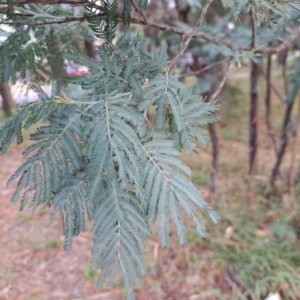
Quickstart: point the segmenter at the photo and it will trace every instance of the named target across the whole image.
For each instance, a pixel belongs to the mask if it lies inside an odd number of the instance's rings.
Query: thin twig
[[[180,41],[179,41],[177,54],[175,56],[179,53],[182,47],[184,39],[184,38],[181,34],[180,39]],[[173,65],[173,69],[175,70],[177,66],[178,61]]]
[[[273,82],[270,76],[268,76],[268,71],[267,73],[261,65],[258,65],[258,67],[262,74],[266,80],[267,82],[273,90],[278,97],[280,99],[281,103],[285,105],[285,98],[280,91]],[[273,54],[268,54],[271,55]]]
[[[255,53],[264,53],[269,54],[271,53],[275,54],[288,47],[297,37],[300,33],[300,26],[293,29],[289,35],[281,44],[276,47],[254,47],[245,45],[241,45],[235,44],[223,39],[214,37],[203,32],[200,32],[193,34],[192,38],[197,38],[205,40],[214,44],[221,44],[227,46],[228,48],[245,51],[252,51]],[[136,24],[155,28],[164,31],[185,36],[189,36],[191,32],[189,32],[164,24],[153,22],[148,21],[148,25],[144,20],[138,18],[132,17],[130,22],[133,24]],[[74,0],[46,0],[40,3],[44,5],[61,4],[68,4],[74,6],[88,6],[99,10],[104,11],[103,7],[92,2],[88,2],[83,4],[81,1]],[[0,12],[4,12],[8,9],[12,7],[19,6],[26,4],[38,3],[35,0],[29,0],[22,2],[0,2],[0,5],[5,5],[5,7],[0,8]]]
[[[200,69],[199,70],[186,73],[178,75],[178,78],[181,78],[189,76],[197,76],[204,72],[205,72],[219,65],[232,59],[233,58],[226,58],[224,59],[219,61],[215,63]]]
[[[219,38],[214,37],[202,32],[195,33],[193,36],[195,38],[199,38],[205,40],[214,44],[222,44],[232,49],[247,51],[252,51],[255,53],[277,53],[286,48],[293,42],[300,33],[300,25],[299,27],[294,28],[290,34],[281,44],[276,47],[255,47],[243,45],[239,45],[231,43],[226,40]],[[151,27],[156,28],[160,30],[165,31],[176,34],[187,36],[189,35],[189,32],[167,25],[159,23],[152,22],[148,22],[148,26]],[[143,20],[136,18],[131,18],[131,23],[136,24],[142,25],[146,25]]]
[[[52,21],[38,22],[4,22],[0,21],[0,24],[2,25],[6,25],[23,26],[38,26],[54,24],[59,24],[71,22],[81,22],[85,21],[85,17],[66,17],[65,19]]]
[[[177,62],[180,56],[184,54],[184,52],[188,46],[191,40],[195,34],[197,30],[202,24],[204,20],[208,7],[209,7],[213,0],[207,0],[206,4],[203,7],[200,15],[198,20],[195,25],[193,29],[187,37],[186,41],[185,42],[178,53],[177,54],[172,60],[169,65],[169,69],[172,70],[173,67]]]
[[[293,4],[291,3],[286,3],[287,5],[300,12],[300,8],[299,8]]]
[[[216,90],[215,91],[206,102],[210,102],[214,101],[222,90],[223,87],[226,81],[228,74],[229,69],[231,64],[231,60],[230,60],[227,65],[222,78]]]
[[[63,4],[68,4],[74,6],[90,6],[94,8],[96,8],[101,11],[104,11],[104,8],[94,2],[87,2],[83,3],[82,1],[74,0],[39,0],[24,0],[26,1],[6,2],[0,2],[0,5],[5,5],[5,7],[0,7],[0,11],[9,9],[10,8],[18,6],[22,6],[28,4],[39,4],[44,5]]]
[[[218,192],[217,185],[218,176],[219,164],[219,143],[215,125],[216,124],[212,123],[208,125],[209,133],[212,145],[212,166],[211,173],[210,188],[213,193],[217,193]],[[231,59],[230,59],[224,71],[223,77],[222,78],[218,86],[215,91],[205,102],[209,103],[215,100],[221,91],[226,81],[228,74],[229,68],[231,63]]]
[[[136,0],[130,0],[130,2],[131,4],[142,17],[144,21],[146,26],[148,25],[148,20],[144,12],[138,5],[135,1]]]

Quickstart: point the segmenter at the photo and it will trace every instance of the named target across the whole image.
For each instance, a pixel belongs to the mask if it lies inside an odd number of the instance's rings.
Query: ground
[[[188,245],[179,245],[174,228],[170,226],[171,244],[169,248],[162,249],[157,242],[157,236],[155,227],[145,255],[148,273],[144,278],[144,286],[135,288],[136,300],[182,300],[223,299],[232,300],[247,299],[247,293],[256,300],[265,299],[270,292],[279,292],[283,299],[300,300],[300,260],[298,236],[299,232],[299,193],[296,188],[287,191],[283,182],[279,180],[275,191],[266,189],[272,165],[275,158],[273,149],[264,125],[264,106],[263,101],[264,83],[262,78],[260,84],[258,175],[251,177],[247,175],[248,148],[247,143],[248,79],[242,74],[230,78],[219,100],[222,115],[218,123],[218,132],[220,136],[220,172],[217,193],[212,195],[208,189],[211,158],[210,147],[201,148],[201,155],[190,158],[185,154],[181,158],[195,171],[192,179],[197,185],[202,196],[217,210],[221,217],[220,223],[214,225],[203,215],[208,231],[205,239],[198,237],[191,221],[186,217],[186,222],[190,225],[187,234]],[[0,299],[7,300],[29,299],[34,300],[52,299],[125,300],[120,279],[113,290],[94,290],[97,274],[93,273],[89,264],[91,256],[92,235],[86,232],[75,239],[71,253],[62,252],[63,239],[60,221],[58,216],[50,224],[49,215],[52,210],[29,207],[23,212],[18,212],[18,205],[13,205],[9,200],[14,190],[14,186],[6,187],[6,181],[23,161],[21,153],[26,148],[26,144],[12,147],[6,155],[0,157],[0,246]],[[280,102],[274,96],[272,109],[275,129],[279,131],[282,118]],[[289,146],[282,168],[282,176],[286,175],[290,164],[291,150]],[[297,167],[300,158],[297,153]]]
[[[63,238],[59,216],[50,224],[49,217],[50,209],[37,209],[33,212],[31,207],[22,212],[18,212],[18,204],[14,205],[8,200],[14,191],[14,186],[6,187],[6,181],[9,177],[23,161],[21,154],[25,147],[15,147],[6,155],[0,157],[1,174],[0,183],[0,225],[1,229],[0,242],[1,246],[0,251],[0,299],[7,300],[30,299],[79,299],[102,300],[124,299],[123,295],[113,291],[100,292],[94,289],[96,276],[92,272],[89,263],[91,257],[90,253],[93,236],[87,232],[76,238],[70,253],[62,252]],[[212,251],[204,245],[196,245],[198,238],[194,235],[190,237],[193,246],[178,246],[177,241],[172,242],[170,249],[161,249],[156,241],[150,241],[147,256],[149,273],[145,280],[145,288],[137,289],[137,299],[188,299],[191,294],[191,289],[196,292],[215,286],[220,288],[220,284],[227,288],[219,269],[211,262],[202,264],[202,270],[196,270],[193,260],[197,260],[197,265],[203,257],[212,257]],[[205,274],[215,268],[213,277],[208,281]],[[208,190],[202,189],[203,197],[208,196]],[[189,256],[192,249],[193,257]],[[189,265],[195,270],[189,270]]]

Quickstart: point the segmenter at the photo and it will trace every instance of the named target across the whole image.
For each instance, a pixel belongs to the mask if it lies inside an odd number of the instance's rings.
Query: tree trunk
[[[58,89],[59,89],[64,85],[66,84],[62,81],[61,77],[64,73],[64,60],[62,51],[60,45],[59,40],[57,36],[53,35],[46,43],[48,48],[49,54],[48,61],[52,71],[54,79],[56,80]]]
[[[215,193],[217,189],[217,182],[219,166],[219,140],[217,134],[216,127],[215,123],[209,123],[208,126],[209,134],[212,146],[212,159],[210,179],[210,190]],[[213,82],[210,92],[204,93],[201,95],[205,101],[209,101],[213,93],[217,88],[219,79],[217,75],[221,73],[221,66],[217,66],[207,72],[201,73],[203,74],[198,75],[198,78],[202,78],[209,74],[215,74],[217,79]],[[194,61],[193,65],[191,66],[191,70],[194,71],[198,70],[204,67],[201,63],[198,55],[193,55]]]
[[[257,123],[258,89],[258,84],[259,68],[256,62],[252,60],[251,63],[250,91],[250,116],[249,123],[250,127],[249,140],[249,174],[257,173]],[[250,14],[251,18],[252,32],[252,39],[251,46],[255,48],[256,41],[255,43],[256,37],[256,26],[254,13],[251,8]]]
[[[290,122],[291,114],[293,106],[295,99],[292,99],[294,100],[289,103],[288,103],[285,109],[285,114],[281,137],[280,141],[280,145],[278,150],[277,157],[274,167],[273,167],[270,179],[270,183],[273,187],[275,180],[278,174],[282,160],[284,154],[288,143],[288,126]]]
[[[258,79],[259,71],[258,67],[256,63],[252,61],[251,64],[251,76],[250,99],[250,127],[249,146],[250,150],[249,161],[249,174],[252,174],[257,172],[257,120],[258,98]]]
[[[293,185],[295,176],[294,171],[296,159],[297,145],[298,136],[300,120],[300,102],[299,100],[298,107],[298,112],[297,117],[295,130],[294,135],[294,139],[292,147],[292,153],[289,170],[288,174],[288,178],[287,183],[288,181],[288,187],[290,191],[291,186]],[[300,101],[300,98],[299,99]]]
[[[5,83],[0,84],[0,92],[2,99],[4,113],[9,116],[12,114],[12,109],[14,105],[13,99],[10,88],[9,84],[7,82]]]
[[[86,39],[85,38],[84,43],[85,47],[87,56],[89,56],[91,58],[96,59],[95,48],[93,41]]]
[[[209,133],[212,145],[212,166],[210,184],[210,188],[212,192],[215,192],[216,190],[217,185],[217,181],[219,166],[219,145],[218,138],[216,130],[216,127],[214,123],[209,123],[211,124],[208,124]]]
[[[219,141],[218,137],[215,123],[209,123],[208,125],[208,129],[211,142],[212,150],[212,160],[211,169],[210,180],[210,184],[209,186],[211,191],[214,193],[217,191],[217,183],[219,167]],[[211,91],[202,95],[206,102],[209,101],[212,93],[216,88],[217,86],[217,81],[214,81],[212,85]],[[214,72],[213,69],[212,72]]]

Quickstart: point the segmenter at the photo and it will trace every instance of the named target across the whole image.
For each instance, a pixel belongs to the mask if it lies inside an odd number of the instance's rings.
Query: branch
[[[297,147],[298,135],[300,120],[300,102],[299,100],[298,108],[298,112],[296,122],[295,130],[294,134],[294,138],[292,146],[292,153],[289,170],[288,173],[288,185],[290,189],[294,181],[295,173],[294,175],[294,170],[296,163],[295,164],[296,158]],[[300,98],[299,99],[300,101]]]
[[[195,34],[197,30],[202,24],[204,20],[208,7],[209,7],[213,0],[207,0],[206,4],[203,7],[200,16],[193,29],[189,34],[185,42],[178,53],[177,54],[172,60],[170,63],[169,68],[171,71],[173,67],[177,62],[180,56],[183,55],[184,52],[188,46],[191,40]]]
[[[68,4],[76,6],[89,6],[97,9],[101,11],[104,11],[104,8],[98,5],[93,2],[89,2],[83,3],[82,1],[74,0],[44,0],[40,1],[36,0],[24,0],[26,1],[14,2],[0,2],[0,5],[5,5],[5,7],[0,8],[0,12],[8,9],[13,7],[26,5],[27,4],[39,4],[44,5],[63,4]]]
[[[214,37],[203,32],[194,33],[192,37],[201,39],[205,40],[214,44],[221,44],[227,46],[228,48],[245,51],[252,51],[256,53],[275,54],[288,47],[296,38],[300,33],[300,26],[294,28],[290,34],[281,44],[274,48],[272,47],[253,47],[245,45],[237,45],[233,43],[227,41],[223,39]],[[131,19],[131,23],[155,28],[164,31],[185,36],[189,36],[190,32],[185,31],[172,26],[160,23],[152,22],[148,21],[148,25],[144,20],[138,18],[132,17]],[[44,5],[61,4],[69,4],[73,6],[88,6],[99,10],[104,11],[103,7],[94,3],[94,2],[83,3],[77,0],[46,0],[40,3]],[[37,4],[36,0],[27,0],[22,2],[0,2],[0,5],[4,5],[6,6],[0,9],[0,13],[12,7],[19,6],[26,4]]]
[[[176,56],[180,51],[183,45],[183,40],[184,38],[181,34],[180,39],[178,46],[178,50],[175,56],[176,58]],[[177,62],[173,65],[173,69],[176,69],[178,61],[175,61]]]
[[[286,3],[287,5],[300,12],[300,9],[298,7],[291,3]]]
[[[250,89],[250,95],[249,128],[249,174],[257,174],[257,122],[258,100],[258,81],[259,73],[258,64],[252,58],[251,62]],[[255,16],[253,8],[251,8],[250,13],[250,17],[252,33],[251,43],[251,47],[254,48],[256,47],[256,27]]]
[[[226,81],[228,75],[229,67],[230,69],[231,60],[230,60],[227,65],[220,83],[219,83],[218,87],[215,91],[209,98],[206,102],[211,102],[215,100],[220,93]]]
[[[22,26],[39,26],[53,24],[59,24],[71,22],[77,22],[75,21],[81,22],[85,21],[85,17],[66,17],[65,19],[52,21],[38,22],[4,22],[0,21],[1,26],[2,25],[6,25]]]
[[[136,10],[142,17],[144,21],[146,26],[148,25],[148,20],[144,12],[138,5],[135,1],[136,0],[130,0],[130,2],[132,5]]]
[[[273,82],[271,78],[261,65],[258,65],[258,67],[262,74],[266,80],[267,82],[276,94],[282,103],[283,104],[285,105],[285,98],[280,91]],[[269,55],[271,55],[270,53]]]
[[[251,43],[252,48],[255,48],[256,44],[256,38],[257,32],[255,20],[255,14],[252,8],[250,12],[251,22],[251,28],[252,32]]]
[[[243,45],[237,45],[233,43],[227,41],[223,39],[214,37],[202,32],[195,33],[193,36],[195,38],[199,38],[205,40],[214,44],[222,44],[232,49],[247,51],[252,51],[255,53],[275,54],[288,47],[296,38],[300,33],[300,26],[294,28],[290,34],[281,44],[276,47],[255,47]],[[189,32],[167,25],[159,23],[152,22],[148,22],[147,26],[155,28],[160,30],[165,31],[176,34],[187,36],[189,35]],[[145,26],[146,25],[144,21],[137,18],[131,18],[131,24],[137,24]]]
[[[220,65],[218,64],[223,64],[223,63],[232,59],[233,58],[226,58],[222,60],[220,60],[220,61],[205,67],[200,69],[196,71],[193,71],[186,73],[178,75],[178,78],[181,78],[189,76],[195,76],[199,75],[204,72],[209,70],[214,67]]]

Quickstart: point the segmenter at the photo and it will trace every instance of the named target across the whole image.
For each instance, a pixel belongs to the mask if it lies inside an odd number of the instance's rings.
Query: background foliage
[[[25,80],[28,87],[39,91],[39,101],[26,104],[0,129],[0,153],[5,153],[16,136],[18,145],[23,142],[22,130],[45,121],[30,138],[35,142],[23,154],[32,156],[11,176],[10,183],[19,177],[17,188],[12,198],[15,203],[21,196],[21,211],[31,197],[36,205],[54,206],[52,216],[60,212],[66,239],[63,247],[70,250],[72,239],[85,229],[86,216],[93,221],[92,231],[95,235],[92,262],[96,269],[101,269],[98,285],[112,285],[119,269],[122,273],[128,299],[133,298],[132,288],[146,272],[141,252],[145,249],[144,239],[151,234],[149,224],[157,221],[159,241],[163,247],[169,245],[169,220],[175,225],[181,245],[186,242],[186,232],[181,209],[193,220],[198,234],[205,236],[204,225],[197,212],[197,207],[207,212],[214,222],[218,218],[209,205],[203,200],[194,184],[190,181],[191,171],[178,157],[182,152],[198,152],[198,143],[207,144],[208,140],[201,126],[209,124],[209,132],[213,145],[212,190],[217,193],[218,161],[218,143],[215,126],[210,124],[217,119],[213,115],[217,109],[215,100],[224,85],[231,61],[239,65],[251,59],[250,173],[255,173],[256,153],[257,142],[256,138],[257,96],[257,79],[259,71],[267,78],[267,91],[272,88],[282,101],[284,118],[282,128],[277,135],[270,122],[270,101],[266,92],[266,122],[269,134],[273,141],[276,158],[265,192],[271,195],[275,188],[275,181],[280,173],[280,166],[290,136],[296,136],[291,114],[299,87],[297,36],[300,31],[297,22],[299,13],[293,4],[280,1],[258,2],[246,1],[242,2],[224,1],[215,4],[219,12],[206,12],[211,2],[185,1],[173,3],[177,10],[177,21],[167,20],[165,25],[150,21],[162,4],[150,3],[148,18],[146,14],[147,1],[103,1],[102,6],[93,2],[84,3],[84,7],[68,8],[51,4],[43,6],[30,2],[22,6],[13,2],[2,2],[4,15],[2,24],[9,24],[14,30],[1,45],[1,82]],[[287,73],[286,58],[281,62],[286,91],[277,91],[270,77],[271,64],[264,71],[263,60],[284,51],[291,53],[292,67]],[[156,34],[148,33],[153,45],[126,27],[126,32],[116,39],[118,22],[126,26],[130,23],[146,25],[146,29],[155,28],[170,32],[164,38],[168,44],[154,49],[153,44],[160,44]],[[90,76],[62,78],[64,62],[77,62],[89,68]],[[93,55],[82,55],[82,40],[105,39]],[[196,85],[193,93],[177,79],[196,75]],[[40,87],[51,79],[56,79],[57,83],[53,85],[51,95],[47,95]],[[292,168],[287,177],[287,188],[293,181],[295,173]],[[285,225],[274,224],[275,235],[281,234]],[[187,62],[181,56],[185,50],[191,55],[192,63]],[[269,292],[266,288],[254,291],[259,298]],[[236,268],[248,285],[248,281],[237,264]],[[243,263],[237,252],[233,258]],[[232,261],[226,255],[224,261]]]

